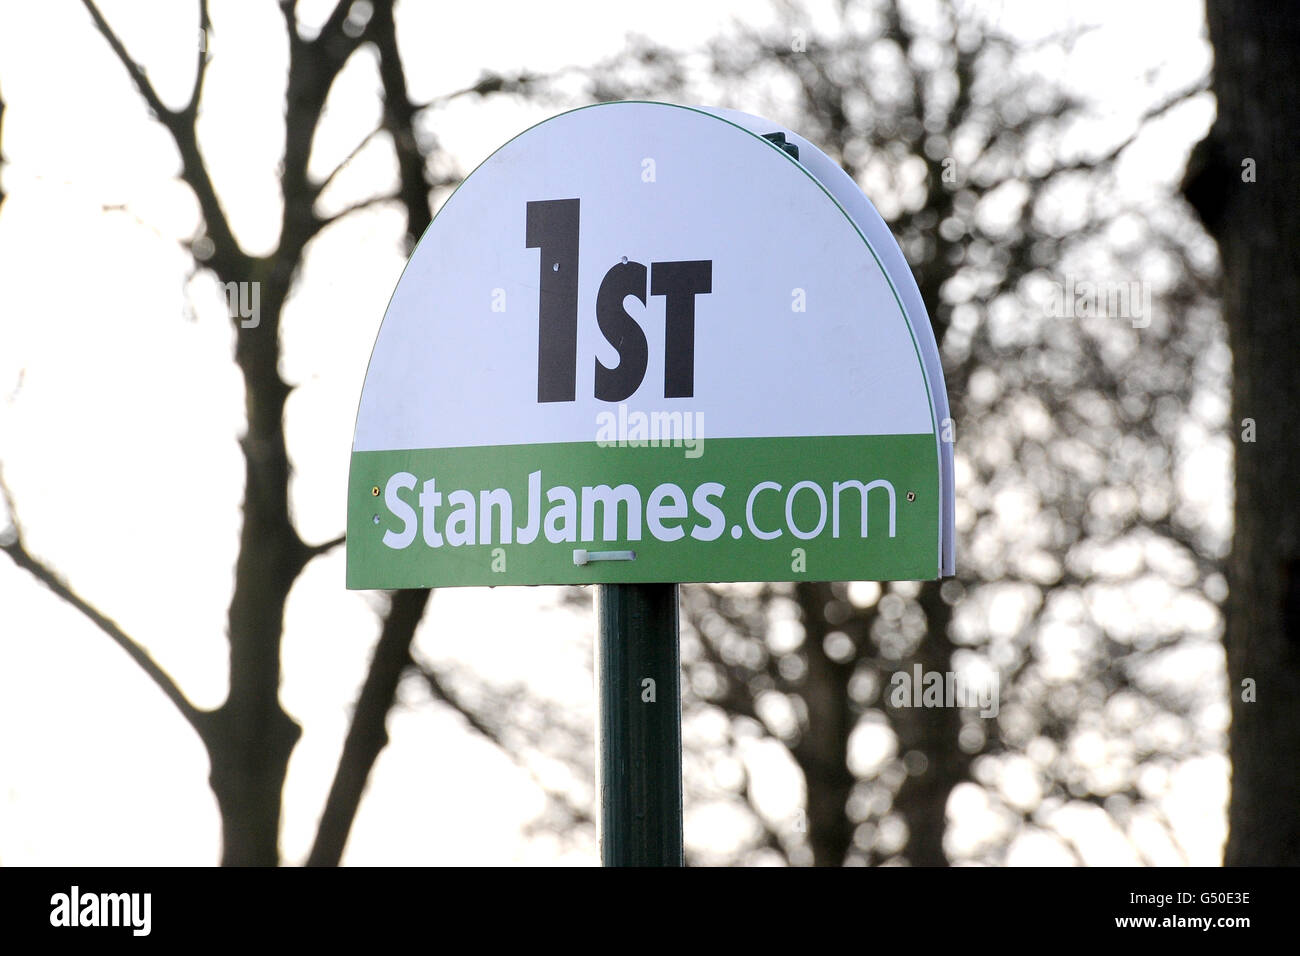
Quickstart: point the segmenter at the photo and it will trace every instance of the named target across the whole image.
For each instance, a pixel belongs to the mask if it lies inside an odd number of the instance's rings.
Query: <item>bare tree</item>
[[[210,56],[205,42],[196,43],[192,86],[183,106],[169,106],[92,0],[82,0],[91,21],[125,71],[152,117],[166,130],[179,155],[179,175],[195,195],[202,213],[203,229],[186,244],[198,266],[211,272],[219,283],[258,283],[260,320],[250,328],[231,315],[238,332],[234,358],[243,376],[247,425],[241,443],[244,465],[243,521],[228,618],[229,688],[225,701],[213,711],[197,708],[142,644],[68,586],[55,571],[56,563],[29,552],[16,509],[6,489],[11,527],[0,542],[7,556],[79,611],[124,650],[154,682],[201,740],[210,758],[210,782],[222,815],[222,862],[233,866],[278,864],[281,797],[288,761],[302,731],[280,703],[281,647],[286,599],[307,563],[343,543],[341,537],[311,545],[302,540],[291,518],[288,501],[292,464],[285,438],[284,407],[294,387],[281,376],[280,324],[284,306],[314,238],[349,214],[380,203],[400,204],[407,216],[407,252],[431,220],[430,192],[456,183],[458,175],[436,176],[430,171],[449,165],[439,149],[417,137],[416,120],[424,106],[410,100],[395,33],[392,0],[363,4],[340,0],[318,27],[301,23],[293,0],[280,3],[289,53],[284,102],[285,128],[280,178],[283,206],[277,248],[267,256],[251,256],[239,245],[195,133]],[[312,864],[338,863],[372,764],[386,742],[385,721],[401,674],[410,666],[410,644],[430,594],[417,590],[392,594],[369,672],[359,697],[310,858]],[[317,182],[307,172],[328,95],[344,66],[365,45],[376,50],[382,86],[383,120],[335,170]],[[398,188],[323,215],[317,202],[347,162],[374,139],[388,137],[398,166]],[[528,80],[485,77],[481,82],[440,100],[468,95],[489,96],[527,86]],[[206,1],[197,3],[199,37],[211,29]]]
[[[1088,105],[1020,67],[1021,46],[972,16],[950,12],[921,23],[897,3],[844,2],[831,29],[819,31],[797,5],[780,6],[781,26],[765,34],[739,28],[695,56],[638,42],[615,61],[574,73],[589,100],[647,96],[728,103],[781,120],[824,147],[869,193],[901,241],[940,339],[958,436],[960,579],[885,585],[826,583],[683,588],[688,808],[716,802],[744,815],[750,832],[722,857],[694,848],[694,861],[943,864],[953,858],[1001,861],[1018,835],[1038,830],[1080,860],[1087,854],[1055,820],[1062,807],[1101,807],[1121,832],[1158,815],[1158,796],[1142,775],[1221,746],[1211,707],[1160,673],[1170,653],[1217,641],[1220,537],[1183,499],[1178,480],[1189,425],[1213,437],[1225,423],[1187,413],[1194,397],[1222,389],[1221,338],[1208,295],[1212,270],[1168,196],[1137,206],[1114,190],[1113,167],[1143,125],[1089,152],[1064,153],[1060,142]],[[51,564],[28,553],[16,520],[3,550],[122,645],[164,691],[207,746],[223,822],[225,863],[275,863],[282,782],[299,728],[278,702],[279,657],[285,597],[307,562],[340,542],[303,543],[290,521],[283,407],[292,387],[279,375],[279,315],[313,237],[354,209],[387,201],[406,211],[408,248],[429,221],[430,193],[456,181],[440,148],[417,134],[421,118],[452,97],[551,93],[538,77],[490,75],[429,105],[409,100],[389,2],[337,5],[309,40],[291,2],[282,3],[289,47],[280,246],[268,257],[249,257],[237,245],[197,146],[194,123],[206,59],[199,55],[189,104],[170,111],[89,0],[92,18],[180,153],[182,176],[198,196],[206,228],[191,244],[220,282],[261,281],[262,325],[240,330],[235,358],[244,376],[248,414],[244,522],[229,621],[231,692],[217,711],[199,711],[131,636],[61,583]],[[521,688],[493,686],[464,669],[411,660],[411,638],[428,593],[393,594],[308,862],[337,863],[373,762],[387,741],[383,723],[400,680],[413,680],[530,770],[539,754],[573,764],[573,780],[591,780],[589,732]],[[399,188],[322,216],[316,202],[335,176],[312,181],[306,167],[325,100],[344,63],[365,45],[377,52],[384,104],[382,125],[357,145],[385,135],[392,140]],[[1000,712],[995,719],[957,708],[901,708],[888,704],[890,677],[917,665],[925,672],[987,671],[1000,679]],[[1096,282],[1134,276],[1159,304],[1135,321],[1109,313],[1054,315],[1072,273]],[[754,741],[780,752],[803,782],[805,815],[777,816],[759,798],[764,764],[748,756]],[[959,786],[976,787],[997,824],[988,843],[954,850],[946,812]],[[543,786],[553,800],[547,823],[589,840],[591,791]],[[1196,606],[1209,623],[1130,608],[1136,588],[1154,594],[1157,608]],[[1149,120],[1201,90],[1199,84],[1151,105]],[[1129,239],[1102,239],[1103,231],[1123,220]],[[877,742],[866,759],[854,739]]]
[[[1294,6],[1207,1],[1207,20],[1215,54],[1213,89],[1219,106],[1216,122],[1189,162],[1183,191],[1220,247],[1223,265],[1223,306],[1232,352],[1232,429],[1240,431],[1235,464],[1235,531],[1229,565],[1226,643],[1232,708],[1230,743],[1233,770],[1229,837],[1224,861],[1231,865],[1295,865],[1300,862],[1300,601],[1300,507],[1294,492],[1300,459],[1296,438],[1300,431],[1295,398],[1300,348],[1293,307],[1300,275],[1300,206],[1291,188],[1300,172],[1293,96],[1298,74],[1295,52],[1300,45],[1300,13]]]
[[[1053,820],[1060,808],[1102,807],[1121,833],[1149,819],[1171,832],[1141,774],[1221,749],[1213,712],[1223,690],[1201,695],[1161,679],[1162,662],[1176,649],[1211,646],[1217,637],[1221,535],[1181,499],[1177,476],[1189,450],[1179,435],[1194,397],[1223,389],[1221,333],[1212,313],[1213,258],[1197,253],[1195,229],[1169,194],[1144,207],[1120,198],[1113,181],[1116,161],[1152,120],[1204,90],[1201,82],[1154,103],[1136,127],[1086,153],[1066,153],[1058,145],[1090,105],[1019,66],[1023,46],[976,17],[945,8],[936,22],[914,19],[900,2],[847,3],[821,32],[799,5],[781,4],[777,29],[762,33],[740,28],[692,60],[644,41],[596,75],[589,89],[596,100],[663,94],[731,104],[781,120],[827,150],[866,189],[900,241],[926,301],[944,361],[958,442],[960,577],[954,581],[876,586],[836,584],[683,589],[688,715],[720,708],[737,736],[756,735],[783,746],[804,783],[806,815],[775,819],[755,799],[751,772],[721,790],[750,811],[752,840],[734,859],[770,855],[820,865],[898,861],[942,866],[950,798],[962,783],[981,790],[997,837],[961,857],[998,861],[1024,832],[1050,833],[1061,850],[1083,860],[1082,850]],[[903,708],[888,703],[893,674],[976,671],[998,675],[1002,711],[994,720],[954,707]],[[1098,287],[1123,277],[1154,298],[1143,315],[1077,310],[1071,273]],[[1171,608],[1184,604],[1208,611],[1207,625],[1194,627],[1158,613],[1126,616],[1104,605],[1133,587],[1155,589]],[[854,759],[853,735],[870,734],[882,750],[869,767]],[[1135,227],[1137,237],[1118,247],[1100,238],[1119,220]],[[1221,434],[1223,421],[1196,424],[1207,435]],[[1044,41],[1064,54],[1071,35]]]

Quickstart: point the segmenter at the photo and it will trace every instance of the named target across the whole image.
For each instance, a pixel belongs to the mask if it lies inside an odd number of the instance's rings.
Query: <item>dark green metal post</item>
[[[683,866],[681,729],[678,588],[677,584],[616,584],[598,586],[596,599],[598,710],[597,777],[600,791],[598,812],[602,865],[607,866]]]

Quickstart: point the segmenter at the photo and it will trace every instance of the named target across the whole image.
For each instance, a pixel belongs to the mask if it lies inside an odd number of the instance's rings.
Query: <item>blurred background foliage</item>
[[[827,6],[775,3],[761,28],[738,23],[712,41],[686,50],[634,37],[616,58],[556,72],[485,73],[472,85],[420,103],[406,89],[400,5],[341,2],[316,24],[282,3],[289,48],[280,244],[266,256],[246,253],[229,224],[195,137],[205,56],[188,107],[164,106],[94,6],[84,5],[181,153],[181,174],[200,202],[203,224],[185,246],[219,282],[262,280],[262,332],[237,338],[247,409],[244,525],[229,620],[231,694],[221,709],[198,710],[164,674],[154,676],[206,745],[223,822],[225,862],[277,863],[283,781],[299,728],[278,699],[279,652],[287,595],[308,563],[340,543],[305,544],[290,518],[291,456],[285,442],[280,318],[315,238],[344,217],[376,205],[403,210],[407,252],[464,172],[439,132],[443,111],[511,102],[556,110],[595,101],[642,98],[733,107],[780,122],[818,144],[860,184],[898,238],[930,311],[951,397],[956,441],[958,577],[942,582],[692,586],[682,588],[687,853],[691,863],[833,865],[1004,863],[1020,861],[1186,863],[1189,851],[1167,799],[1180,773],[1225,781],[1228,712],[1223,645],[1224,561],[1230,542],[1229,350],[1217,309],[1217,251],[1176,191],[1186,149],[1167,159],[1163,187],[1126,188],[1122,165],[1136,153],[1168,150],[1162,124],[1172,112],[1209,98],[1206,76],[1181,87],[1155,76],[1128,120],[1053,79],[1049,65],[1067,56],[1086,28],[1071,28],[1031,43],[1000,31],[997,18],[978,6],[849,0]],[[311,854],[311,863],[338,863],[376,758],[386,745],[390,707],[449,707],[528,772],[548,798],[534,830],[571,848],[594,853],[592,735],[587,719],[525,683],[500,684],[453,656],[412,647],[429,594],[403,591],[381,604],[382,626]],[[328,176],[312,173],[314,135],[331,108],[335,80],[358,51],[373,53],[383,106],[375,129]],[[888,705],[891,675],[917,667],[997,688],[996,717],[967,708],[899,708]],[[1078,283],[1138,283],[1138,315],[1060,313]],[[12,559],[91,617],[100,612],[59,582],[57,555],[38,560],[25,547],[16,518],[3,546]],[[392,150],[393,183],[351,183],[354,200],[336,198],[348,161],[370,148]],[[130,652],[139,643],[96,623]],[[588,608],[591,593],[574,589],[567,600]]]

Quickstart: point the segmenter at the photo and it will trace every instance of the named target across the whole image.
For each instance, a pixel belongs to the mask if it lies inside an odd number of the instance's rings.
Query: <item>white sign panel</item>
[[[819,150],[785,130],[800,159],[762,136],[780,128],[754,117],[651,103],[614,103],[564,113],[521,134],[487,159],[448,200],[415,250],[389,305],[372,354],[357,418],[349,496],[348,579],[351,587],[574,582],[923,578],[951,572],[951,446],[940,439],[947,403],[932,332],[902,254],[864,196]]]

